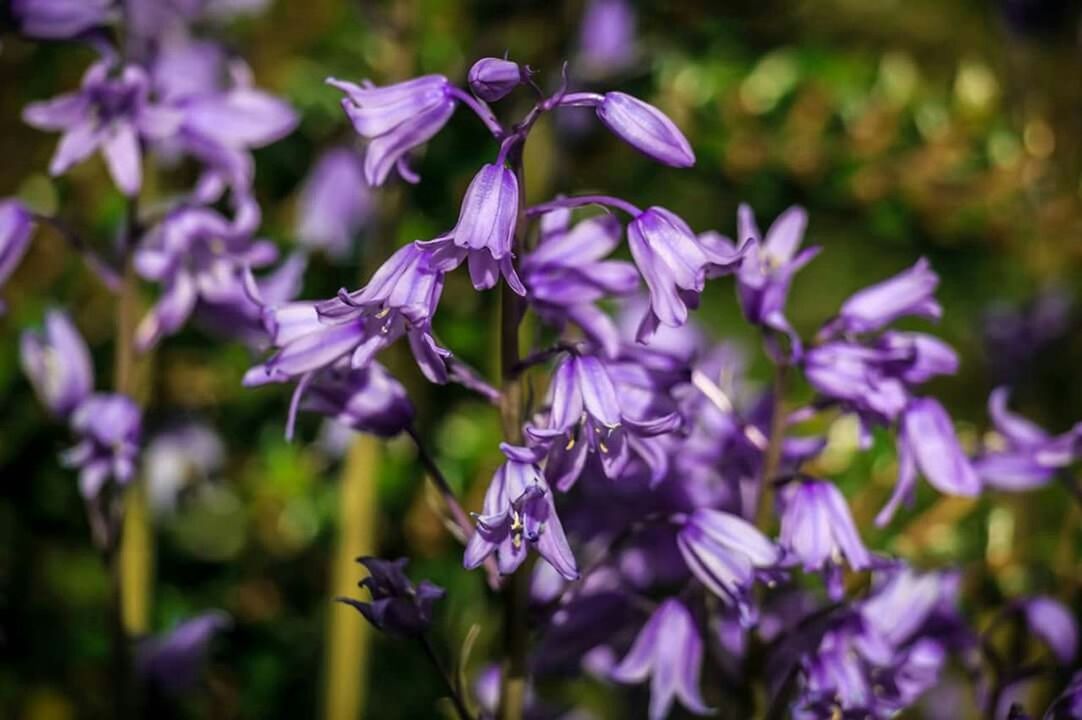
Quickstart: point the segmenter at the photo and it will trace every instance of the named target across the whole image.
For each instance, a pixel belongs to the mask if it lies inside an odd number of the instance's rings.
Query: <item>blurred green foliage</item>
[[[938,332],[962,351],[963,372],[936,385],[972,442],[987,426],[983,403],[996,378],[982,342],[985,313],[995,301],[1021,307],[1045,287],[1077,289],[1082,251],[1081,54],[1070,27],[1035,38],[1008,30],[992,2],[926,0],[741,0],[730,2],[639,2],[639,61],[632,71],[597,84],[637,93],[664,108],[688,134],[700,160],[690,172],[660,169],[595,128],[543,120],[527,151],[529,194],[537,201],[558,192],[597,190],[677,211],[696,228],[733,233],[737,202],[750,201],[763,222],[796,201],[810,210],[809,240],[826,250],[797,280],[790,305],[796,326],[809,333],[850,293],[927,255],[943,279],[940,295],[947,312]],[[204,419],[225,438],[229,460],[220,475],[185,490],[176,513],[158,518],[154,628],[161,630],[204,608],[224,607],[237,621],[216,645],[205,693],[184,710],[193,717],[310,717],[320,711],[330,560],[336,532],[338,461],[312,444],[319,423],[305,417],[293,445],[281,439],[287,396],[279,389],[243,390],[239,379],[251,360],[246,351],[190,328],[154,354],[150,408],[156,420]],[[101,387],[111,357],[112,300],[50,231],[41,229],[22,267],[5,291],[11,310],[0,322],[0,457],[5,485],[0,515],[0,716],[46,719],[103,715],[107,640],[101,617],[108,581],[94,552],[73,477],[55,461],[68,439],[38,406],[17,367],[17,334],[52,305],[67,305],[95,351]],[[288,97],[304,118],[297,133],[257,154],[256,192],[264,207],[265,234],[290,248],[295,191],[320,149],[353,138],[326,76],[392,82],[430,71],[461,80],[473,59],[506,50],[552,84],[564,58],[574,61],[582,2],[279,1],[263,16],[229,26],[226,42],[252,63],[258,83]],[[956,563],[965,570],[969,598],[984,607],[1024,590],[1048,592],[1079,602],[1081,516],[1058,486],[1022,497],[956,501],[926,493],[886,531],[872,530],[871,518],[889,492],[895,473],[893,443],[881,435],[867,454],[856,454],[852,428],[839,423],[820,469],[839,480],[872,547],[923,563]],[[95,159],[56,182],[42,174],[55,140],[19,124],[21,107],[75,85],[92,55],[70,44],[32,44],[7,34],[0,59],[0,195],[18,194],[40,210],[59,212],[107,248],[124,210]],[[478,575],[460,572],[460,550],[442,529],[408,442],[391,441],[379,467],[378,539],[381,555],[413,557],[410,571],[449,588],[440,610],[440,635],[455,654],[476,622],[483,628],[470,664],[475,667],[491,643],[495,614]],[[346,266],[313,259],[304,295],[326,297],[342,285],[353,287],[399,244],[449,228],[466,183],[496,149],[472,116],[462,111],[416,164],[424,182],[382,191],[379,213]],[[406,382],[419,408],[419,426],[469,510],[475,509],[497,461],[495,412],[459,389],[427,386],[398,347],[387,362]],[[1069,328],[1025,366],[1015,397],[1025,413],[1057,430],[1082,416],[1082,337],[1075,312]],[[440,686],[415,648],[376,636],[370,654],[366,718],[430,718]],[[436,329],[461,358],[492,373],[494,294],[477,295],[458,275],[448,282]],[[720,280],[705,296],[701,317],[716,335],[754,346],[738,315],[729,283]],[[150,193],[165,197],[193,179],[189,167],[152,174]]]

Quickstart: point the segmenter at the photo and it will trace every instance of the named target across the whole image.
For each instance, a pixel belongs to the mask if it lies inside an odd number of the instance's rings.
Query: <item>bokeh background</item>
[[[250,61],[259,84],[287,98],[302,114],[299,130],[257,154],[256,192],[264,210],[264,235],[293,248],[297,189],[322,149],[354,139],[326,76],[386,83],[432,71],[461,81],[474,58],[508,52],[552,87],[566,58],[576,87],[626,90],[661,106],[685,130],[699,157],[694,169],[677,172],[651,164],[574,112],[541,122],[526,153],[531,201],[563,191],[597,190],[673,209],[699,230],[734,231],[737,203],[750,202],[764,221],[795,202],[810,209],[809,241],[826,249],[795,283],[789,316],[808,334],[851,292],[927,256],[942,277],[940,296],[947,313],[938,330],[963,356],[962,372],[935,385],[971,443],[988,427],[984,402],[994,386],[1009,382],[1017,408],[1057,432],[1082,417],[1080,273],[1082,262],[1082,56],[1078,4],[1070,0],[762,0],[637,2],[626,65],[597,66],[582,43],[582,0],[523,0],[512,2],[281,0],[218,31],[229,47]],[[282,436],[287,394],[282,388],[243,390],[239,379],[252,360],[247,350],[194,328],[166,341],[142,366],[152,429],[195,421],[214,429],[224,442],[221,467],[202,473],[177,460],[154,508],[152,630],[166,631],[182,618],[215,607],[229,612],[234,625],[215,640],[203,689],[175,709],[181,717],[430,718],[441,687],[417,648],[366,633],[351,609],[331,602],[361,577],[349,559],[359,551],[412,558],[410,572],[448,587],[438,618],[440,642],[457,655],[477,624],[469,666],[479,666],[499,617],[478,575],[460,571],[460,549],[442,527],[408,441],[354,443],[347,454],[308,417],[291,445]],[[109,580],[93,547],[73,476],[55,460],[68,435],[41,410],[17,364],[18,333],[53,305],[67,306],[92,345],[101,383],[111,363],[112,299],[51,230],[41,228],[23,265],[3,292],[10,306],[0,329],[0,716],[41,720],[100,716],[106,709],[108,638],[103,618]],[[841,425],[820,467],[845,489],[871,548],[905,555],[918,565],[953,564],[965,570],[966,600],[977,626],[1003,598],[1026,592],[1048,592],[1078,608],[1082,575],[1082,512],[1059,485],[1023,496],[990,495],[973,502],[924,495],[886,531],[872,531],[871,518],[890,491],[895,471],[893,448],[881,437],[869,454],[855,455],[851,429]],[[0,53],[0,195],[19,195],[44,211],[56,208],[105,247],[124,211],[97,158],[56,183],[43,174],[56,139],[19,122],[23,105],[75,86],[93,53],[71,43],[31,43],[7,32]],[[432,237],[453,224],[465,185],[497,149],[470,113],[459,112],[419,159],[420,186],[394,185],[374,194],[371,215],[346,263],[312,257],[303,295],[328,297],[340,286],[356,287],[401,242]],[[469,509],[476,509],[498,459],[496,413],[460,389],[428,387],[397,348],[386,361],[405,380],[419,409],[419,428]],[[494,294],[473,293],[462,274],[450,281],[435,325],[449,348],[485,372],[494,372]],[[731,285],[722,279],[708,290],[700,319],[714,334],[758,349],[739,319]],[[182,186],[184,177],[162,172],[148,177],[151,194]],[[601,708],[611,699],[584,681],[569,690]],[[634,717],[632,708],[607,705],[612,717]]]

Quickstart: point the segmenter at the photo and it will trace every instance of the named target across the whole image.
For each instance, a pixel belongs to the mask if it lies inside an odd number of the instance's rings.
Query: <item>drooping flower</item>
[[[0,200],[0,287],[12,276],[28,248],[34,226],[32,215],[20,201],[12,199]],[[5,305],[0,300],[0,313],[4,313]]]
[[[779,496],[782,503],[780,545],[800,561],[805,571],[836,570],[844,558],[852,569],[861,570],[871,566],[872,558],[862,542],[845,499],[835,486],[829,482],[809,479],[799,479],[788,484]]]
[[[537,454],[531,450],[502,443],[500,447],[507,459],[496,472],[486,493],[482,513],[477,516],[477,527],[467,544],[463,565],[468,569],[475,569],[490,555],[495,553],[499,570],[503,574],[513,573],[525,559],[528,548],[533,548],[566,579],[573,580],[580,575],[553,502],[552,494],[539,466]]]
[[[117,69],[111,59],[103,59],[93,64],[84,75],[80,90],[42,102],[32,103],[24,109],[23,120],[37,129],[63,132],[49,166],[50,175],[58,176],[100,149],[114,183],[125,195],[134,195],[140,190],[142,178],[140,140],[165,139],[177,132],[183,118],[177,111],[150,103],[148,77],[142,68],[131,64]]]
[[[795,274],[818,254],[820,248],[814,247],[800,250],[807,219],[804,209],[794,206],[782,213],[772,224],[764,238],[760,232],[751,209],[746,205],[741,205],[738,211],[738,242],[752,242],[752,247],[741,264],[738,276],[738,294],[743,312],[747,320],[753,324],[786,333],[793,344],[794,354],[799,355],[800,343],[785,314],[790,285]]]
[[[365,367],[357,369],[339,366],[333,366],[317,373],[307,385],[300,409],[318,413],[356,431],[369,433],[381,437],[392,437],[408,427],[413,418],[414,410],[403,386],[378,362],[373,361]]]
[[[53,310],[46,314],[44,334],[31,330],[24,331],[20,339],[20,358],[23,370],[33,385],[41,402],[54,416],[65,417],[72,413],[93,391],[93,371],[89,351],[82,337],[63,311]]]
[[[939,491],[946,494],[972,497],[980,493],[981,482],[971,462],[962,449],[949,417],[940,403],[933,398],[916,398],[909,403],[902,417],[898,438],[899,470],[894,492],[888,502],[876,517],[876,523],[881,526],[889,522],[900,503],[911,498],[915,490],[918,470]]]
[[[578,222],[573,228],[568,228],[570,211],[562,210],[545,214],[541,219],[541,239],[537,249],[526,255],[521,264],[522,276],[530,304],[545,321],[561,329],[567,321],[573,322],[611,358],[618,353],[619,332],[612,319],[594,304],[607,297],[628,296],[639,287],[639,275],[633,264],[625,261],[603,259],[620,244],[621,227],[615,216],[608,214]]]
[[[859,291],[844,302],[836,319],[828,324],[829,331],[847,333],[863,333],[879,330],[903,316],[916,316],[938,320],[942,314],[942,308],[935,299],[934,294],[940,279],[931,269],[927,260],[922,257],[913,267],[893,277]]]
[[[373,209],[370,191],[364,177],[361,161],[354,151],[346,147],[339,147],[324,152],[303,184],[298,201],[296,232],[299,242],[306,247],[323,250],[332,258],[341,259],[348,255],[353,239],[369,218]]]
[[[456,104],[449,81],[443,75],[428,75],[404,82],[382,87],[366,84],[360,85],[328,77],[327,83],[347,94],[341,102],[356,131],[369,142],[365,156],[365,176],[370,186],[382,186],[393,167],[406,179],[415,182],[416,176],[405,164],[407,153],[426,142],[439,132],[455,110]]]
[[[408,561],[404,558],[389,561],[373,557],[362,557],[357,559],[368,571],[369,575],[358,583],[359,587],[368,589],[372,599],[368,602],[339,596],[338,601],[354,607],[376,628],[389,634],[401,637],[415,637],[421,635],[431,626],[433,606],[445,595],[444,589],[426,580],[414,585],[404,573]]]
[[[641,455],[650,453],[640,444],[640,440],[676,430],[680,423],[680,417],[676,412],[650,417],[635,416],[626,400],[622,401],[606,367],[600,359],[591,355],[568,355],[554,370],[550,394],[551,405],[546,426],[528,426],[527,433],[532,440],[549,446],[546,476],[561,491],[571,487],[581,474],[590,453],[598,456],[605,475],[611,479],[618,478],[630,459],[633,451]]]
[[[13,0],[11,7],[12,14],[18,23],[20,32],[26,36],[45,39],[61,39],[70,38],[106,23],[112,14],[113,0]]]
[[[678,327],[687,322],[689,305],[696,308],[707,278],[731,272],[740,264],[744,254],[743,248],[735,250],[706,243],[696,236],[682,219],[664,208],[651,207],[636,217],[628,226],[628,241],[632,256],[650,291],[651,309],[644,317],[638,333],[639,342],[645,342],[656,330],[659,324],[671,327]]]
[[[597,116],[611,131],[640,152],[657,161],[673,167],[684,168],[694,166],[695,156],[690,144],[675,123],[657,108],[633,96],[620,92],[608,92],[596,106]]]
[[[110,478],[121,486],[127,484],[133,477],[141,438],[142,426],[141,411],[131,398],[118,394],[99,393],[88,396],[71,414],[71,428],[80,441],[61,456],[63,464],[79,470],[79,484],[82,495],[88,499],[96,497]]]
[[[745,623],[750,623],[755,617],[748,595],[759,570],[775,566],[781,557],[777,549],[757,528],[738,516],[710,508],[700,508],[687,517],[677,535],[677,543],[681,553],[690,570],[704,585],[725,602],[738,608]]]
[[[489,102],[495,102],[505,97],[528,78],[528,71],[522,68],[516,63],[506,59],[487,57],[479,60],[471,67],[467,77],[471,89],[480,98]]]
[[[229,628],[233,622],[230,616],[223,611],[214,610],[193,617],[181,623],[167,633],[142,641],[136,651],[135,663],[137,671],[143,680],[152,684],[156,690],[175,696],[191,690],[196,686],[208,656],[211,642],[218,633]]]
[[[613,671],[612,678],[619,682],[629,684],[641,683],[649,677],[651,681],[649,716],[651,720],[660,720],[667,717],[675,699],[688,710],[699,715],[710,714],[710,709],[703,700],[698,687],[703,657],[702,639],[690,612],[679,599],[671,598],[662,603],[652,615],[637,637],[630,651]]]

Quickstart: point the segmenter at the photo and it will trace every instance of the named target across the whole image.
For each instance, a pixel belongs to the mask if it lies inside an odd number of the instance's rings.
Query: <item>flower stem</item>
[[[786,417],[784,409],[784,397],[786,377],[786,365],[780,363],[775,365],[774,370],[772,393],[772,407],[768,442],[765,450],[756,511],[757,526],[765,531],[769,526],[771,521],[773,495],[773,482],[779,471],[786,427]]]
[[[472,720],[472,716],[451,678],[435,650],[427,634],[420,634],[419,639],[427,656],[437,671],[444,684],[461,720]]]

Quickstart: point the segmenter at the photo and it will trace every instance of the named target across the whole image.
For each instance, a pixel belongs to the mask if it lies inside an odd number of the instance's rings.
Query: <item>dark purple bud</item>
[[[408,562],[405,558],[389,561],[373,557],[361,557],[356,560],[367,568],[370,575],[359,582],[359,587],[368,589],[372,599],[368,602],[341,597],[336,600],[354,607],[376,628],[389,634],[401,637],[413,637],[424,633],[431,626],[433,605],[446,594],[443,589],[426,580],[415,586],[403,572]]]
[[[614,680],[625,684],[641,683],[649,677],[651,681],[649,720],[660,720],[667,717],[674,701],[678,699],[683,706],[695,714],[705,715],[711,712],[702,698],[698,688],[703,656],[703,642],[691,613],[679,600],[672,598],[661,604],[641,630],[629,652],[611,674]]]
[[[34,387],[41,402],[56,416],[64,416],[73,412],[80,403],[89,396],[93,388],[93,372],[89,352],[82,337],[64,312],[53,310],[46,315],[44,333],[31,330],[24,331],[20,339],[20,359],[25,373]]]
[[[676,167],[691,167],[695,162],[695,156],[690,144],[671,119],[655,107],[632,96],[619,92],[608,92],[596,109],[598,117],[615,134],[644,154],[664,164]]]
[[[230,627],[232,620],[224,611],[211,611],[184,621],[168,633],[143,641],[136,651],[136,666],[140,676],[160,690],[171,695],[179,695],[194,688],[197,684],[208,654],[211,641],[217,633]]]
[[[489,102],[494,102],[503,98],[524,82],[527,77],[526,72],[516,63],[505,59],[495,58],[483,58],[475,63],[471,68],[468,75],[468,79],[471,90],[480,98]]]
[[[0,287],[14,272],[28,248],[34,224],[31,215],[22,203],[16,200],[0,200]],[[0,312],[4,311],[4,305],[0,301]]]

